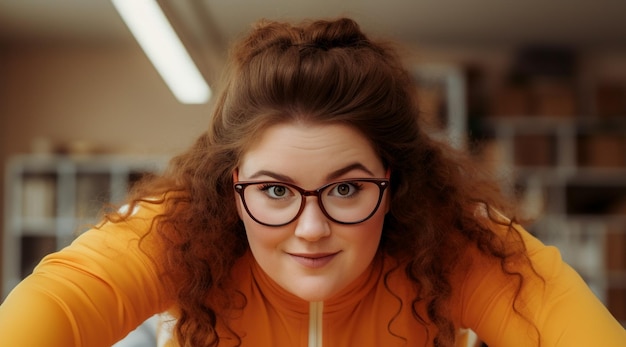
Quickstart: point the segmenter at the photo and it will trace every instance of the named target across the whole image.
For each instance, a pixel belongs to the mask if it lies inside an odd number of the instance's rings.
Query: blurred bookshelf
[[[492,120],[486,123],[495,135],[490,146],[497,146],[497,166],[493,167],[504,183],[504,189],[520,203],[520,217],[534,220],[529,229],[545,243],[558,247],[564,259],[578,271],[596,294],[622,323],[626,323],[626,150],[626,124],[614,125],[607,130],[590,125],[595,122],[545,118],[513,118]],[[588,142],[588,136],[598,139]],[[614,134],[621,132],[620,138]],[[585,159],[591,152],[595,153]]]
[[[616,318],[626,327],[626,78],[586,77],[583,82],[574,52],[557,48],[533,48],[522,51],[514,58],[507,76],[503,76],[498,88],[490,94],[488,100],[468,100],[470,146],[475,155],[502,180],[503,191],[519,202],[519,217],[531,222],[529,230],[545,243],[559,248],[565,261],[574,267]]]
[[[485,91],[485,75],[489,74],[489,68],[478,64],[458,65],[422,64],[414,70],[421,116],[430,135],[437,139],[448,141],[457,148],[466,148],[500,179],[504,193],[519,203],[518,218],[526,222],[529,230],[546,244],[556,246],[567,263],[574,267],[614,316],[626,327],[626,79],[581,78],[575,52],[559,47],[533,47],[522,48],[511,59],[510,69],[500,76],[495,88]]]
[[[122,203],[132,184],[144,176],[157,173],[163,170],[167,159],[160,156],[91,155],[59,155],[49,154],[43,155],[15,155],[8,160],[5,170],[5,220],[3,246],[3,286],[2,297],[4,298],[17,283],[31,272],[36,264],[46,255],[67,246],[77,235],[98,223],[101,217],[101,212],[106,204]]]
[[[467,141],[467,126],[466,83],[465,72],[460,66],[447,64],[419,64],[412,71],[412,76],[415,84],[422,125],[428,134],[437,140],[449,142],[454,148],[465,149]]]

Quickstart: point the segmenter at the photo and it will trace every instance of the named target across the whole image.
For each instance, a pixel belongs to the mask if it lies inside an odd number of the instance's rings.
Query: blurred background
[[[174,0],[158,2],[211,90],[218,91],[220,75],[226,63],[229,44],[260,18],[286,20],[351,16],[371,35],[396,41],[403,47],[407,66],[414,73],[422,109],[434,136],[440,136],[467,150],[503,180],[503,189],[522,204],[518,215],[533,221],[529,229],[547,243],[556,245],[616,317],[626,325],[626,0],[515,1],[485,0],[288,1],[284,0]],[[161,171],[169,158],[188,146],[206,127],[214,98],[195,104],[182,104],[172,93],[110,1],[102,0],[0,0],[0,174],[4,183],[0,188],[0,226],[2,230],[2,298],[46,254],[66,244],[88,224],[95,223],[102,202],[120,202],[129,186],[140,176]]]

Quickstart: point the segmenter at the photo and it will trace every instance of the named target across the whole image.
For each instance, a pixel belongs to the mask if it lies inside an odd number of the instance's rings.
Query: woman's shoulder
[[[490,228],[494,236],[490,244],[480,244],[469,240],[465,242],[463,248],[459,252],[458,262],[454,266],[450,278],[453,287],[461,287],[466,290],[470,290],[485,281],[509,286],[518,281],[542,283],[560,274],[566,266],[558,249],[553,246],[546,245],[520,225],[512,222],[505,224],[495,224]]]
[[[538,339],[550,346],[589,345],[596,345],[591,341],[605,341],[611,346],[623,336],[623,331],[577,273],[563,260],[557,247],[546,245],[517,223],[495,227],[493,232],[506,248],[516,250],[508,257],[493,256],[478,245],[469,244],[461,255],[459,262],[451,276],[451,312],[458,326],[472,329],[491,346],[526,345],[536,345]],[[585,334],[585,327],[595,326],[601,333]]]

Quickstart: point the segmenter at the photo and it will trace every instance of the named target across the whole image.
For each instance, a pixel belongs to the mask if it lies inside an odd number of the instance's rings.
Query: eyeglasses
[[[326,217],[337,223],[344,224],[355,224],[363,222],[372,217],[380,205],[384,191],[389,185],[389,179],[373,179],[364,178],[339,181],[327,184],[314,190],[306,190],[293,184],[276,181],[258,181],[238,182],[234,183],[234,189],[241,197],[245,210],[252,219],[262,225],[275,227],[287,225],[297,219],[304,209],[307,196],[316,196],[320,208]]]

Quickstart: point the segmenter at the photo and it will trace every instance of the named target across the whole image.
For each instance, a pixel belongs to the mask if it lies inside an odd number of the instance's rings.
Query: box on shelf
[[[558,117],[574,117],[579,113],[579,109],[574,89],[570,85],[563,83],[548,83],[538,82],[525,86],[505,87],[496,92],[491,103],[491,114],[494,116],[535,116]]]
[[[612,314],[615,318],[621,321],[626,321],[626,288],[609,288],[607,294],[607,307]]]
[[[617,230],[614,228],[608,228],[606,236],[606,243],[605,247],[606,251],[605,256],[606,268],[610,271],[626,271],[626,230]]]
[[[604,167],[619,168],[626,167],[626,136],[613,134],[601,134],[585,136],[580,138],[578,151],[579,155],[578,159],[581,166],[592,167]]]
[[[595,104],[597,116],[604,117],[622,116],[626,118],[626,83],[608,82],[602,82],[597,87],[595,91]]]
[[[508,87],[504,87],[495,93],[491,103],[491,109],[490,111],[491,115],[500,117],[529,115],[532,111],[532,96],[530,90],[524,87],[515,87],[512,86]]]
[[[553,166],[555,163],[555,141],[553,136],[539,134],[537,135],[534,134],[530,135],[519,135],[514,138],[514,161],[515,165],[524,167],[529,166]]]
[[[553,117],[573,117],[579,113],[578,107],[574,90],[570,85],[563,83],[536,83],[533,87],[532,109],[531,114],[535,115]]]
[[[605,249],[606,251],[606,268],[610,271],[621,271],[626,272],[626,225],[619,226],[615,225],[611,225],[607,228]],[[623,199],[618,201],[610,210],[610,213],[616,215],[622,215],[626,216],[626,196]]]

